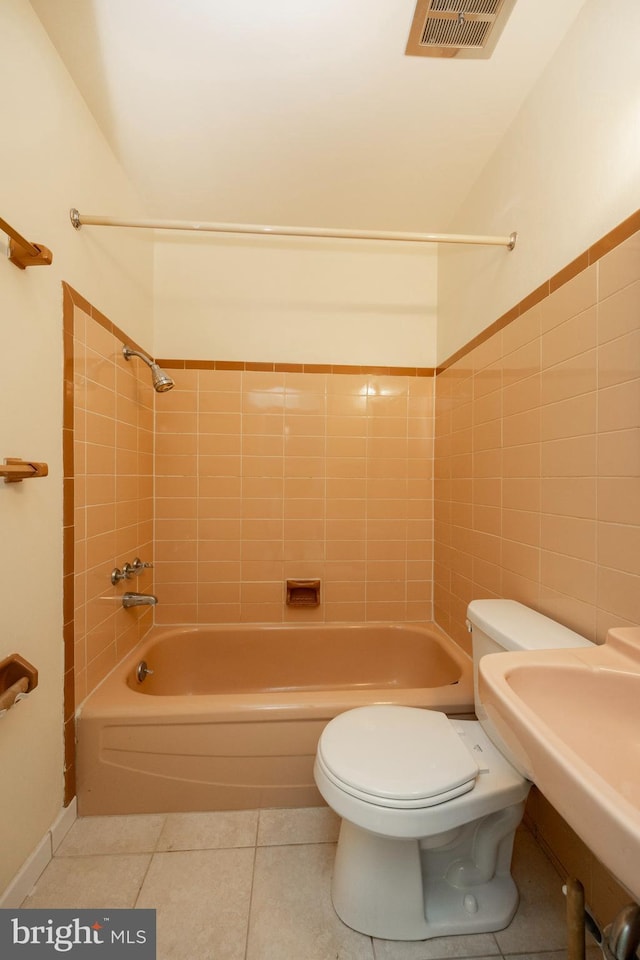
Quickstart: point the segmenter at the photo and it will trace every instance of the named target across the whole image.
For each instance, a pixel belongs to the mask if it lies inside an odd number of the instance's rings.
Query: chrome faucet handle
[[[134,571],[130,564],[125,563],[122,569],[115,567],[112,571],[110,577],[112,585],[116,585],[123,580],[129,580]]]
[[[133,561],[131,565],[127,565],[133,574],[139,575],[144,569],[153,568],[153,563],[149,562],[144,562],[137,556]]]

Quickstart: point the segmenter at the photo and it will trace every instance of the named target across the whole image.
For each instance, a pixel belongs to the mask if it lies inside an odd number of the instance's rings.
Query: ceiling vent
[[[489,58],[516,0],[418,0],[406,49],[406,55],[451,58],[457,57],[474,58]]]

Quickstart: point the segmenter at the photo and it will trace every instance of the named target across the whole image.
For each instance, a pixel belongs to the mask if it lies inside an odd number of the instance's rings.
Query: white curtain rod
[[[167,220],[129,220],[95,215],[81,214],[73,207],[70,211],[70,217],[73,227],[78,229],[83,225],[91,225],[150,229],[261,235],[328,238],[433,243],[457,243],[504,246],[511,250],[515,247],[517,233],[513,232],[508,236],[485,236],[477,235],[410,233],[361,230],[244,224],[179,221]]]

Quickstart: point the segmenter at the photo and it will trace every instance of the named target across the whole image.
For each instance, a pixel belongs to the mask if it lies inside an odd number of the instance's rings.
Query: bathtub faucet
[[[124,608],[128,608],[147,605],[152,606],[157,604],[157,596],[150,594],[143,594],[135,592],[126,592],[122,597],[122,604]]]

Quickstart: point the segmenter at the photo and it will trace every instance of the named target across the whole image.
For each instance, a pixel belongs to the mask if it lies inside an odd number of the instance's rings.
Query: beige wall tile
[[[603,343],[634,331],[640,327],[640,279],[636,281],[601,301],[598,313],[598,342]]]
[[[597,490],[598,502],[598,520],[637,526],[640,524],[640,477],[599,478]]]
[[[539,512],[508,509],[503,509],[501,523],[502,536],[507,540],[538,547],[541,541],[541,516]]]
[[[597,265],[592,265],[560,287],[541,303],[541,327],[543,334],[547,331],[593,306],[597,301]]]
[[[599,349],[598,380],[599,387],[603,388],[627,381],[638,379],[640,365],[638,359],[640,355],[640,328],[632,332],[605,343]]]
[[[597,526],[597,538],[598,562],[604,566],[640,576],[640,526],[621,523],[614,523],[600,522]]]
[[[541,337],[541,359],[543,368],[549,368],[570,358],[594,348],[597,341],[597,334],[596,325],[597,311],[595,305],[587,310],[555,326]]]
[[[545,587],[569,597],[585,602],[592,602],[596,594],[597,570],[595,563],[590,562],[545,550],[541,550],[541,584]]]
[[[597,596],[599,608],[605,611],[609,611],[613,616],[612,625],[614,625],[616,614],[628,621],[635,624],[640,623],[640,576],[636,574],[614,569],[601,565],[598,569]]]
[[[590,520],[564,516],[542,515],[541,520],[541,546],[546,550],[590,561],[596,561],[596,534],[597,526],[595,520]]]
[[[640,426],[640,379],[635,379],[598,391],[598,428],[602,431],[611,431]]]
[[[530,604],[594,639],[603,640],[607,622],[637,622],[640,528],[640,243],[638,234],[571,279],[437,378],[434,478],[435,544],[434,596],[437,620],[462,644],[467,600],[500,592]],[[490,509],[500,503],[500,525],[494,523]],[[489,423],[493,425],[495,447],[488,442]]]
[[[541,446],[541,476],[546,477],[596,477],[596,435],[590,435],[545,441]]]
[[[542,370],[541,399],[542,404],[552,403],[594,391],[597,387],[597,364],[598,356],[596,350],[591,350],[577,355],[564,361]]]
[[[598,265],[599,269],[599,293],[602,301],[615,292],[640,278],[640,234],[635,234],[601,259]]]
[[[598,435],[598,474],[602,477],[624,476],[632,478],[640,476],[640,427],[635,429],[618,431],[610,433],[602,433]]]
[[[597,425],[597,392],[593,392],[547,404],[541,408],[541,440],[549,440],[578,436],[595,433]]]

